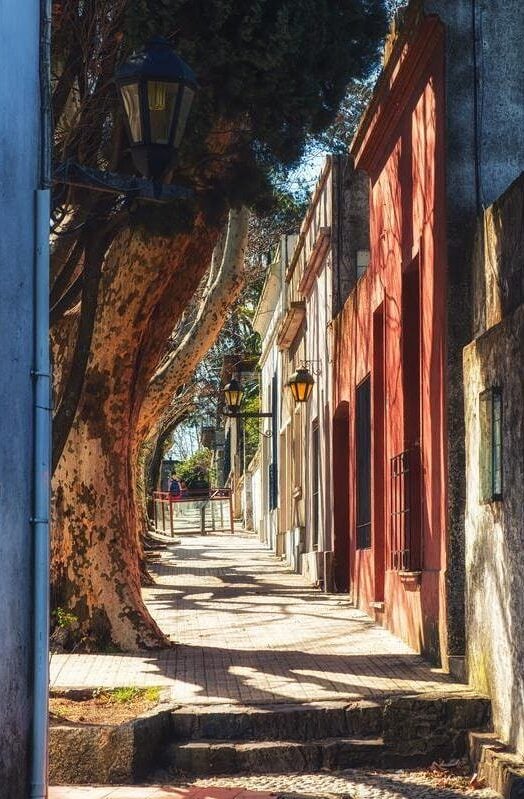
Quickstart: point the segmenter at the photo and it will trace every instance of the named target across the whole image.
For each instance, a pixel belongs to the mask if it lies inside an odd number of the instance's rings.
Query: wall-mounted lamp
[[[223,415],[230,416],[234,416],[242,418],[272,418],[273,414],[270,412],[240,412],[240,409],[244,395],[244,391],[239,381],[233,378],[224,388],[225,405],[228,411]]]
[[[290,389],[295,402],[300,403],[306,403],[311,395],[315,382],[313,374],[317,375],[321,373],[321,368],[320,361],[304,361],[289,379],[287,385]]]

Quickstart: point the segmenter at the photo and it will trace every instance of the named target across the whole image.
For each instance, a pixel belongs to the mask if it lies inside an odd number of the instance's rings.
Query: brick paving
[[[378,626],[341,595],[325,595],[312,588],[268,552],[254,536],[240,533],[233,535],[183,536],[180,544],[167,548],[151,566],[157,584],[144,590],[147,605],[162,629],[177,643],[171,650],[130,654],[59,654],[51,658],[51,684],[53,688],[139,686],[169,686],[173,701],[193,705],[225,703],[245,706],[270,703],[306,703],[345,699],[367,699],[403,693],[467,690],[466,686],[455,683],[437,669],[433,669],[397,638]]]

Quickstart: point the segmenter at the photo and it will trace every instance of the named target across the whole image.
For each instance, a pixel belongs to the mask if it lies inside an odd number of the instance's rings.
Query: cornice
[[[421,17],[416,27],[408,27],[403,35],[399,36],[383,72],[378,81],[371,101],[366,110],[349,150],[354,157],[356,166],[371,174],[377,166],[394,130],[405,109],[406,103],[418,78],[431,58],[438,44],[443,40],[444,25],[436,15]]]

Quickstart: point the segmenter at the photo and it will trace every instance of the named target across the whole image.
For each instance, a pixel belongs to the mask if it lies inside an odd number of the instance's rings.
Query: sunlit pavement
[[[306,703],[438,691],[467,691],[466,686],[454,683],[438,669],[433,669],[397,638],[372,622],[364,613],[352,607],[345,596],[324,594],[306,585],[302,577],[292,573],[251,535],[239,533],[233,535],[183,536],[180,544],[165,550],[157,561],[149,564],[157,583],[143,592],[152,615],[177,645],[169,650],[136,654],[53,655],[51,662],[51,683],[53,688],[137,686],[170,686],[172,701],[195,705],[224,703],[242,705],[274,703]]]

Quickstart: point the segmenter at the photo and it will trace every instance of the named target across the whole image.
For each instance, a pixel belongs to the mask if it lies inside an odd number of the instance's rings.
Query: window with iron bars
[[[398,454],[391,459],[390,464],[391,531],[391,568],[400,571],[418,571],[421,567],[421,524],[420,501],[420,449],[417,445]]]

